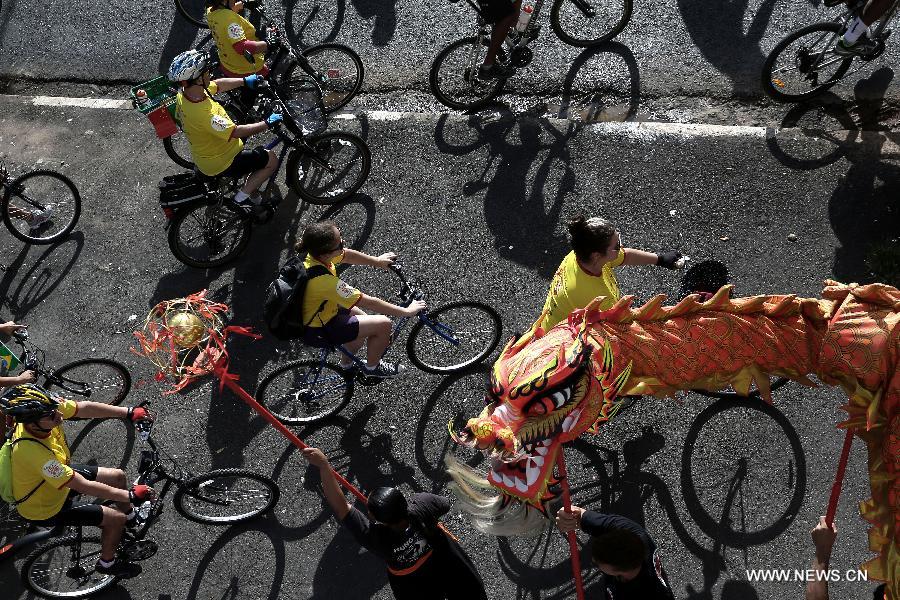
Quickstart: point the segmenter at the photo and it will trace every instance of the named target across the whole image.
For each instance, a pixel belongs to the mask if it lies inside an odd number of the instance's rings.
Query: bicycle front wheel
[[[78,396],[77,400],[87,400],[114,405],[120,404],[130,391],[131,377],[127,368],[119,362],[108,359],[84,359],[69,363],[47,375],[44,385],[49,391],[57,393],[65,397]]]
[[[196,167],[193,162],[187,137],[183,132],[180,131],[162,140],[164,150],[171,160],[183,168],[192,170]]]
[[[168,232],[168,242],[173,255],[185,265],[198,268],[209,268],[221,266],[233,260],[243,252],[250,240],[252,225],[249,218],[238,208],[229,203],[208,205],[200,204],[179,210],[174,216]]]
[[[192,478],[176,491],[173,500],[176,510],[185,517],[193,521],[206,524],[227,524],[243,522],[261,516],[273,508],[279,500],[280,490],[276,482],[270,478],[252,471],[239,469],[222,469],[209,472]]]
[[[175,0],[175,5],[178,12],[187,20],[199,28],[208,29],[208,25],[205,18],[206,14],[206,8],[204,0]]]
[[[75,226],[80,216],[81,208],[81,199],[77,188],[69,178],[57,172],[48,170],[36,170],[25,174],[14,180],[7,187],[0,204],[0,210],[5,225],[14,236],[24,242],[32,244],[52,244],[67,236]]]
[[[480,362],[490,354],[499,343],[502,327],[500,316],[491,306],[477,302],[459,302],[449,304],[428,313],[417,321],[411,330],[407,343],[407,352],[412,363],[421,370],[431,373],[444,374],[461,371]]]
[[[35,549],[25,560],[21,569],[22,581],[27,588],[39,596],[50,598],[86,598],[112,585],[116,577],[95,572],[95,565],[101,554],[101,542],[99,536],[71,536],[53,539]]]
[[[288,158],[287,175],[289,185],[300,198],[311,204],[320,205],[330,205],[341,201],[349,197],[361,188],[369,174],[371,166],[371,153],[365,141],[352,133],[342,132],[328,132],[312,137],[305,141],[312,151],[301,147],[293,151]]]
[[[848,71],[853,59],[835,53],[835,47],[840,36],[841,28],[840,24],[833,22],[820,22],[800,29],[790,34],[777,44],[764,62],[761,77],[761,83],[765,92],[775,100],[782,102],[793,102],[810,99],[822,93],[837,83]]]
[[[432,64],[429,74],[429,84],[437,100],[448,107],[459,110],[471,110],[479,108],[487,104],[500,93],[505,82],[505,79],[479,79],[478,70],[484,58],[487,48],[484,41],[469,36],[452,43],[439,53]],[[497,57],[501,62],[505,61],[505,53],[501,47]]]
[[[629,22],[632,12],[632,0],[557,0],[552,6],[550,18],[552,27],[557,36],[564,42],[574,47],[591,47],[611,40],[622,31]]]
[[[353,392],[353,378],[338,367],[321,361],[305,360],[288,363],[278,368],[264,378],[259,387],[257,394],[258,401],[278,419],[283,423],[293,425],[308,424],[322,420],[338,412],[349,402]]]
[[[364,68],[361,60],[357,53],[350,48],[341,44],[333,43],[324,43],[307,48],[301,53],[318,76],[317,78],[323,93],[323,102],[326,113],[331,113],[345,106],[360,90],[364,76]],[[289,83],[295,73],[299,76],[305,77],[306,73],[298,64],[288,75]]]

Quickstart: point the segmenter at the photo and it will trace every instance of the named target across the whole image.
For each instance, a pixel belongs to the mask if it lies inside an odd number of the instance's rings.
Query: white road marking
[[[127,99],[80,98],[70,97],[36,96],[31,98],[31,103],[36,106],[75,107],[102,109],[128,109],[132,108],[131,100]]]

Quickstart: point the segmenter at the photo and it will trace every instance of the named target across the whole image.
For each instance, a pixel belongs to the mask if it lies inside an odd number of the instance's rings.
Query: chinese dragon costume
[[[611,309],[599,311],[600,297],[550,330],[533,332],[508,344],[492,368],[488,406],[461,431],[451,433],[456,442],[484,451],[492,459],[486,476],[450,458],[447,462],[455,493],[480,530],[503,535],[541,526],[546,503],[553,497],[554,465],[563,445],[613,417],[625,395],[669,396],[679,390],[732,388],[745,396],[754,384],[770,403],[770,376],[782,376],[808,386],[817,385],[808,376],[815,375],[821,382],[842,387],[849,397],[843,428],[852,428],[867,445],[872,498],[860,503],[861,515],[870,523],[869,546],[878,555],[864,565],[872,579],[888,581],[888,600],[900,600],[900,370],[900,290],[883,284],[860,285],[826,281],[821,300],[781,294],[730,299],[731,286],[724,286],[706,300],[692,294],[674,306],[666,306],[663,294],[634,309],[632,296],[621,298]]]

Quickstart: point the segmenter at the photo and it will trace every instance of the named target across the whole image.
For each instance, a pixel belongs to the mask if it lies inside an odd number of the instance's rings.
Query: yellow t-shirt
[[[243,141],[239,138],[231,138],[235,125],[223,107],[217,102],[207,97],[199,102],[194,102],[184,96],[182,92],[178,92],[176,100],[177,114],[188,140],[194,162],[201,172],[209,176],[217,175],[226,170],[243,147]],[[212,96],[219,91],[215,82],[211,82],[207,89]]]
[[[325,266],[330,272],[310,279],[305,290],[302,309],[303,323],[311,327],[321,327],[328,323],[337,313],[340,308],[352,308],[359,300],[362,294],[359,290],[351,286],[337,277],[335,265],[340,263],[343,258],[343,254],[328,263],[322,263],[308,254],[303,266],[307,269],[315,265]]]
[[[614,260],[604,265],[599,277],[588,273],[578,264],[574,251],[570,252],[562,261],[552,280],[542,313],[535,325],[546,331],[566,319],[573,310],[586,307],[597,296],[607,296],[600,308],[604,310],[609,308],[621,297],[613,269],[623,263],[625,256],[622,249]]]
[[[258,41],[255,28],[252,24],[237,13],[229,9],[219,8],[215,10],[209,9],[207,13],[207,22],[217,47],[222,68],[227,72],[235,75],[242,76],[258,72],[264,67],[264,57],[262,53],[255,54],[253,63],[248,62],[243,53],[235,50],[234,45],[242,41]]]
[[[26,431],[23,424],[18,424],[14,433],[14,439],[23,438],[37,439],[41,444],[29,441],[18,442],[13,447],[11,456],[13,488],[13,493],[16,499],[21,499],[34,489],[39,483],[44,482],[28,499],[17,506],[17,510],[23,518],[30,520],[44,520],[52,517],[60,511],[69,493],[69,489],[64,487],[75,474],[69,465],[71,456],[62,427],[55,427],[46,438],[37,438]],[[72,400],[63,400],[58,408],[64,418],[69,419],[75,416],[78,404]]]

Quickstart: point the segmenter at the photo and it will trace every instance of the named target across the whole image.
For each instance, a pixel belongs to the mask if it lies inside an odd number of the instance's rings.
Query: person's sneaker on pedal
[[[262,195],[257,193],[252,196],[240,191],[235,194],[234,201],[235,204],[246,212],[252,212],[254,208],[260,206],[262,202]]]
[[[363,370],[363,374],[369,377],[378,378],[392,378],[402,373],[404,369],[401,364],[393,365],[382,361],[374,368],[369,368],[368,366]]]
[[[478,77],[482,79],[503,79],[508,78],[515,74],[515,70],[513,67],[504,65],[497,63],[493,63],[489,64],[482,64],[478,70]]]
[[[106,575],[110,575],[122,579],[127,579],[135,577],[141,573],[142,569],[140,565],[117,558],[111,562],[103,561],[102,559],[98,560],[95,566],[96,572]]]
[[[837,43],[835,47],[835,52],[840,55],[847,56],[854,55],[863,57],[872,54],[878,47],[878,43],[867,36],[863,35],[853,43],[848,43],[842,37]]]
[[[53,205],[47,205],[43,210],[32,210],[27,221],[29,225],[29,229],[33,232],[39,230],[45,226],[51,221],[54,211]]]

